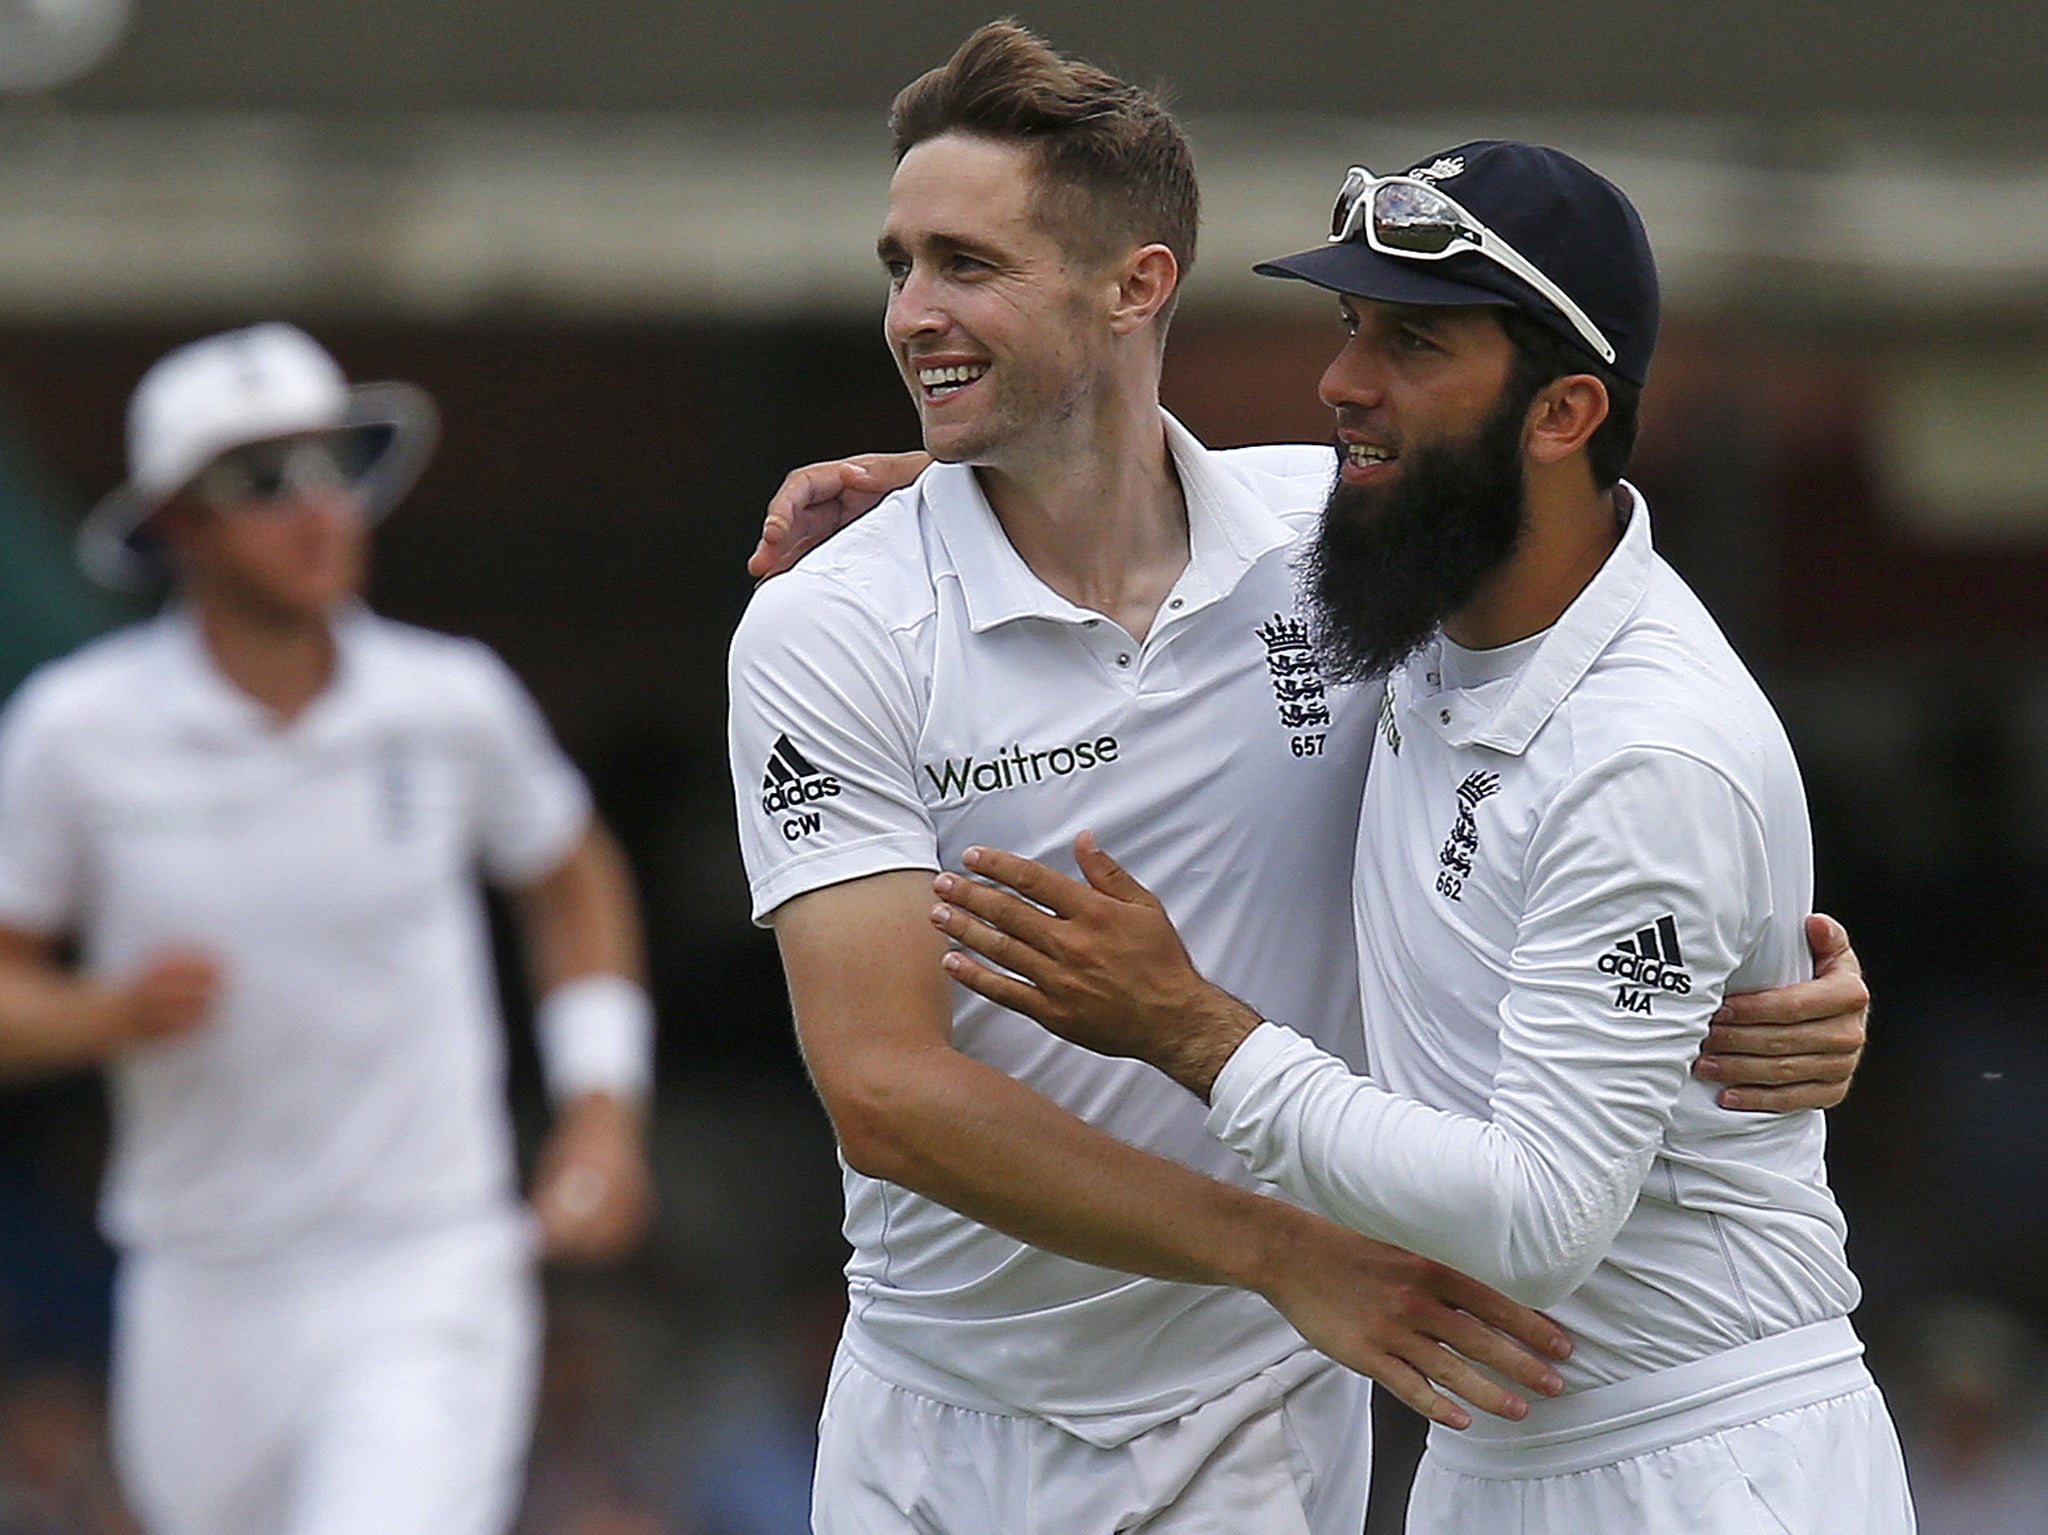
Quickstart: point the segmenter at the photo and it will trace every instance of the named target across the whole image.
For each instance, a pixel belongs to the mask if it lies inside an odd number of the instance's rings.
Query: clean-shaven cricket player
[[[1327,449],[1212,455],[1160,411],[1156,395],[1164,329],[1193,248],[1196,194],[1185,141],[1153,99],[1000,23],[899,96],[892,119],[900,154],[879,249],[890,282],[886,330],[939,466],[756,597],[732,645],[733,771],[756,916],[776,928],[806,1060],[839,1136],[846,1172],[850,1313],[822,1422],[813,1519],[819,1532],[1294,1531],[1357,1535],[1369,1467],[1364,1381],[1330,1359],[1378,1377],[1447,1424],[1470,1420],[1432,1381],[1491,1411],[1518,1414],[1524,1404],[1457,1355],[1501,1369],[1521,1392],[1548,1389],[1552,1367],[1508,1342],[1555,1348],[1548,1325],[1450,1271],[1353,1237],[1264,1191],[1202,1126],[1200,1105],[1158,1076],[1076,1050],[944,981],[928,881],[975,842],[1004,842],[1052,857],[1084,826],[1107,827],[1176,899],[1198,953],[1221,973],[1292,998],[1329,1048],[1356,1053],[1359,1029],[1346,882],[1378,689],[1324,685],[1305,661],[1291,562],[1329,479]]]
[[[965,867],[1013,886],[1031,902],[943,874],[938,926],[1013,975],[953,953],[946,966],[978,993],[1105,1054],[1146,1059],[1210,1104],[1208,1124],[1257,1173],[1354,1228],[1431,1255],[1552,1314],[1575,1338],[1566,1393],[1515,1421],[1481,1420],[1463,1435],[1434,1430],[1408,1512],[1413,1533],[1906,1535],[1914,1524],[1898,1443],[1848,1317],[1859,1295],[1824,1172],[1822,1115],[1730,1113],[1687,1070],[1725,992],[1795,981],[1806,970],[1812,851],[1799,772],[1774,711],[1696,598],[1654,552],[1644,498],[1622,479],[1659,320],[1655,264],[1635,210],[1617,189],[1565,154],[1520,143],[1477,141],[1385,178],[1355,167],[1345,179],[1327,243],[1260,269],[1334,290],[1350,338],[1323,376],[1343,464],[1307,562],[1322,663],[1333,679],[1387,678],[1387,699],[1365,794],[1353,888],[1371,1077],[1290,1026],[1317,1025],[1256,993],[1201,980],[1159,902],[1103,853],[1121,829],[1077,849],[1087,886],[1008,856],[970,851]]]
[[[538,1358],[534,1254],[605,1259],[636,1241],[649,1209],[642,1129],[652,1044],[634,904],[623,861],[525,691],[484,646],[387,622],[360,605],[369,526],[407,490],[432,445],[432,406],[407,385],[347,386],[335,362],[303,331],[274,323],[194,341],[151,367],[129,405],[129,480],[81,525],[81,553],[96,576],[130,584],[168,573],[175,597],[165,613],[41,669],[0,719],[0,1069],[14,1075],[103,1063],[111,1080],[114,1142],[101,1219],[120,1256],[113,1361],[114,1448],[127,1494],[151,1535],[496,1535],[516,1509]],[[518,1203],[479,869],[510,893],[528,941],[555,1122],[527,1209]],[[77,941],[77,970],[57,964],[65,941]]]

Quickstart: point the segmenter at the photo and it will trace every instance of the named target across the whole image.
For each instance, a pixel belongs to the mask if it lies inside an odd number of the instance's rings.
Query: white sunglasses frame
[[[1560,312],[1594,351],[1610,366],[1616,362],[1616,349],[1573,299],[1510,244],[1435,183],[1414,175],[1377,176],[1364,166],[1350,166],[1333,210],[1332,229],[1326,243],[1341,244],[1363,235],[1366,245],[1378,253],[1399,259],[1438,260],[1468,251],[1487,257],[1534,288]],[[1392,245],[1381,240],[1373,215],[1380,189],[1392,186],[1411,187],[1443,203],[1456,218],[1459,228],[1442,251],[1420,251]]]

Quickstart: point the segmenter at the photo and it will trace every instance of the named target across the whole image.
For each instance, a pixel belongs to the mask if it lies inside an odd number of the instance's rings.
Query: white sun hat
[[[163,574],[146,524],[164,504],[224,452],[251,443],[307,433],[346,434],[351,440],[346,458],[351,487],[369,519],[382,518],[409,490],[434,449],[438,418],[429,396],[414,386],[395,382],[349,385],[336,361],[306,333],[291,324],[272,322],[204,338],[169,352],[148,370],[130,399],[127,422],[128,480],[94,507],[78,528],[77,552],[86,573],[104,585],[125,590],[143,589]]]

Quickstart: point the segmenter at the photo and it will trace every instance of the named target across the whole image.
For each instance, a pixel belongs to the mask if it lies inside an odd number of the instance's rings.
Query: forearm
[[[585,1099],[610,1099],[631,1111],[636,1129],[652,1080],[653,1014],[643,983],[644,963],[637,907],[625,858],[608,832],[594,820],[574,850],[549,876],[517,897],[535,995],[537,1040],[550,1093],[563,1114]],[[597,1103],[588,1112],[607,1112]]]
[[[638,913],[628,866],[615,840],[603,826],[593,820],[578,845],[551,874],[516,898],[535,993],[542,996],[573,980],[592,975],[619,975],[638,982],[644,979],[644,951]]]
[[[1649,1147],[1571,1145],[1568,1133],[1451,1114],[1386,1091],[1369,1079],[1353,1076],[1342,1062],[1271,1029],[1254,1036],[1217,1080],[1210,1128],[1245,1157],[1253,1170],[1342,1224],[1448,1264],[1528,1305],[1547,1306],[1576,1288],[1598,1263],[1632,1209],[1651,1156]]]
[[[913,1190],[1026,1243],[1090,1264],[1170,1280],[1264,1289],[1284,1254],[1288,1234],[1312,1216],[1289,1205],[1219,1181],[1158,1155],[1141,1151],[1085,1123],[1026,1086],[945,1046],[933,1046],[909,1069],[889,1073],[890,1087],[856,1109],[842,1103],[834,1116],[848,1161],[860,1171]]]
[[[10,1076],[30,1076],[99,1064],[115,1052],[120,1038],[118,993],[94,981],[65,974],[51,965],[10,963],[0,968],[0,1072]]]

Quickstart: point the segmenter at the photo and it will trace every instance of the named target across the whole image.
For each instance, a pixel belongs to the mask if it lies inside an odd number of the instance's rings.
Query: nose
[[[360,521],[365,512],[360,496],[349,486],[336,484],[307,488],[290,497],[283,507],[288,513],[323,522],[344,523]]]
[[[293,529],[295,538],[321,543],[357,537],[367,524],[366,508],[358,494],[344,486],[324,486],[304,490],[274,506],[279,522]]]
[[[1352,336],[1328,365],[1320,378],[1318,393],[1322,402],[1333,409],[1376,406],[1381,402],[1384,382],[1380,357],[1368,334],[1363,330]]]
[[[885,313],[885,333],[892,343],[902,344],[914,339],[942,332],[949,322],[942,308],[938,305],[932,285],[922,272],[921,264],[914,264],[911,269],[892,289]]]

